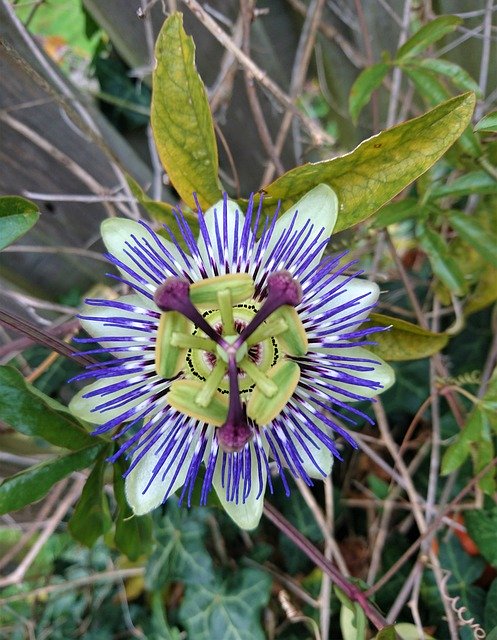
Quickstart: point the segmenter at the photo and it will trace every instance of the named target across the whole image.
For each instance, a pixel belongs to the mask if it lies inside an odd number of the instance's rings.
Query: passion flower
[[[112,263],[121,271],[118,280],[134,292],[115,300],[88,300],[80,321],[92,338],[82,340],[101,344],[89,353],[107,354],[108,360],[90,367],[77,378],[97,379],[75,396],[69,408],[78,416],[97,425],[94,435],[110,433],[121,443],[111,461],[124,454],[131,460],[126,476],[126,498],[137,515],[154,509],[182,487],[179,499],[190,505],[194,484],[200,484],[200,502],[204,504],[213,486],[226,511],[241,528],[255,528],[261,516],[266,484],[272,492],[274,472],[278,473],[289,496],[287,473],[312,485],[312,479],[329,475],[334,457],[340,458],[335,438],[340,435],[354,447],[356,443],[337,421],[370,421],[366,415],[349,404],[373,397],[393,384],[392,368],[364,348],[373,332],[381,330],[364,324],[379,295],[378,285],[348,274],[352,264],[323,254],[336,220],[338,205],[335,193],[326,185],[318,185],[283,215],[266,218],[250,198],[245,216],[227,196],[205,213],[198,211],[199,236],[195,237],[182,211],[176,211],[177,233],[166,227],[167,239],[158,235],[146,223],[113,218],[102,223],[102,235]]]

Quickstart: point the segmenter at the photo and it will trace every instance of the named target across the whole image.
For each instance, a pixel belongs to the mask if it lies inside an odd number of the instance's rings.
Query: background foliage
[[[211,3],[208,14],[194,1],[141,2],[139,9],[130,1],[52,0],[33,2],[0,0],[1,64],[5,71],[0,99],[3,168],[0,183],[0,237],[0,477],[0,637],[11,638],[290,639],[303,638],[361,639],[374,635],[360,607],[346,598],[286,537],[266,520],[251,534],[240,532],[217,507],[178,509],[172,501],[151,516],[132,518],[124,499],[121,464],[107,466],[110,444],[90,435],[64,408],[75,389],[65,381],[81,370],[85,357],[72,358],[71,340],[79,329],[75,314],[84,296],[115,296],[105,279],[97,226],[107,215],[145,216],[157,223],[170,220],[172,203],[190,204],[193,187],[205,206],[216,200],[223,188],[241,200],[263,187],[268,208],[278,200],[293,201],[319,181],[327,181],[338,191],[343,206],[331,250],[348,249],[384,291],[374,322],[394,326],[373,349],[394,363],[399,381],[373,408],[378,427],[357,429],[360,452],[344,449],[345,463],[335,465],[332,479],[310,490],[298,483],[288,501],[278,487],[270,501],[347,576],[363,588],[402,637],[469,638],[497,636],[497,529],[495,436],[497,428],[496,324],[497,270],[496,22],[494,2],[362,2],[274,0],[259,8],[250,0]],[[163,63],[153,70],[155,40]],[[389,128],[348,154],[361,140]],[[479,99],[469,127],[473,104],[469,90]],[[394,638],[391,627],[375,637]],[[157,87],[151,103],[151,74]],[[155,147],[149,116],[159,141]],[[165,15],[182,10],[165,24]]]

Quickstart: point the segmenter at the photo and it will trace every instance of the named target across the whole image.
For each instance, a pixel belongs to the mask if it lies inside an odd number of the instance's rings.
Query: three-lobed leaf
[[[389,361],[401,361],[412,360],[429,357],[443,349],[446,345],[449,338],[447,334],[433,333],[419,326],[403,320],[375,313],[371,313],[370,318],[370,323],[366,326],[391,327],[388,331],[378,332],[373,335],[375,345],[367,348],[372,352]]]
[[[33,203],[19,196],[2,196],[0,199],[0,251],[14,242],[32,228],[37,221],[40,214],[37,206]]]
[[[205,208],[217,202],[222,197],[222,189],[218,177],[218,156],[212,117],[205,88],[195,66],[195,47],[192,39],[184,32],[182,13],[173,13],[165,22],[158,36],[155,49],[157,62],[153,75],[153,90],[151,106],[151,123],[159,156],[172,183],[183,200],[192,208],[196,206],[193,193],[196,192],[200,205]]]
[[[475,96],[468,93],[449,100],[423,115],[385,131],[363,142],[351,153],[329,160],[302,165],[289,171],[263,189],[266,205],[275,204],[280,198],[284,207],[289,206],[298,200],[308,191],[320,183],[328,184],[337,194],[340,206],[335,232],[346,229],[366,219],[431,167],[460,136],[470,121],[474,106]]]

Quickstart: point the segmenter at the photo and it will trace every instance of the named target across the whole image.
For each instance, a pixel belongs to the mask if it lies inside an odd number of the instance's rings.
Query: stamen
[[[239,363],[239,367],[249,376],[264,395],[270,398],[274,396],[277,393],[278,389],[277,385],[256,366],[252,361],[246,358]]]
[[[237,347],[245,341],[272,313],[283,305],[287,305],[295,307],[299,304],[302,298],[302,291],[299,283],[292,276],[288,271],[279,271],[270,275],[267,280],[267,297],[263,304],[251,322],[242,331],[238,340],[234,345]]]
[[[171,277],[166,279],[164,283],[157,288],[154,295],[154,301],[161,310],[166,311],[176,311],[182,314],[191,321],[217,344],[219,344],[224,347],[228,346],[224,339],[212,328],[191,301],[189,296],[190,286],[186,280],[176,277]]]
[[[232,303],[232,295],[230,290],[226,289],[217,293],[217,298],[223,326],[223,333],[226,335],[231,335],[235,333],[235,328]]]
[[[225,452],[231,453],[241,451],[254,435],[247,422],[240,398],[238,380],[238,369],[235,354],[230,354],[228,365],[229,387],[229,405],[228,414],[225,422],[217,431],[217,439],[220,446]]]

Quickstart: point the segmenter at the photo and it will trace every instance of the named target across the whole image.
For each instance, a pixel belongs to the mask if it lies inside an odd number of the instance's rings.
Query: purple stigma
[[[302,301],[302,290],[298,281],[287,271],[279,271],[268,276],[267,281],[267,297],[262,306],[248,325],[246,326],[233,346],[237,348],[275,311],[280,307],[284,305],[296,306]]]
[[[214,329],[204,318],[189,298],[190,285],[186,280],[178,277],[169,277],[156,290],[154,294],[154,300],[158,307],[163,311],[175,311],[180,313],[192,322],[217,344],[224,348],[226,348],[230,346]]]
[[[228,364],[229,390],[229,407],[226,421],[217,431],[217,439],[220,446],[225,452],[230,453],[241,451],[253,436],[252,430],[249,426],[246,419],[240,398],[238,382],[238,373],[236,359],[234,354],[230,354]]]

